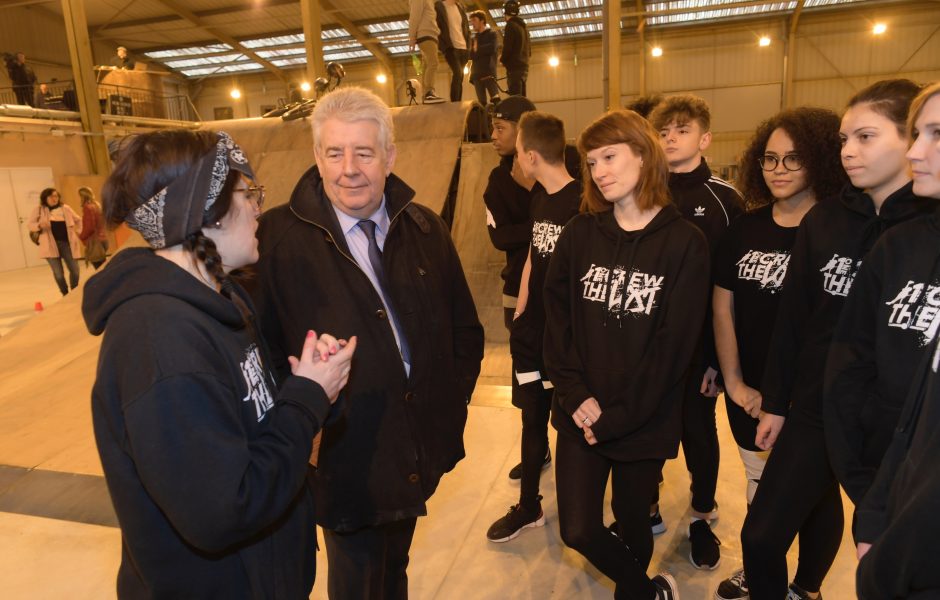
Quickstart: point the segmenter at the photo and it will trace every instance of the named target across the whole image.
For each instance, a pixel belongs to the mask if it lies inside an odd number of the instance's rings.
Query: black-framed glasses
[[[788,171],[800,171],[803,167],[802,161],[799,155],[795,154],[789,154],[785,155],[781,158],[775,155],[768,154],[759,158],[758,161],[762,170],[770,172],[775,170],[782,160],[783,167]]]

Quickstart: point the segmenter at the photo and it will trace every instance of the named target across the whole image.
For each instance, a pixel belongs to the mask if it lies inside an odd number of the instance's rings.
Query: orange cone
[[[43,305],[41,301],[36,301],[34,307],[34,311],[36,312],[40,312],[44,310]]]

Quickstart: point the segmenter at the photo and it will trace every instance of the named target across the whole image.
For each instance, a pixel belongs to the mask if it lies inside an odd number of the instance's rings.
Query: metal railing
[[[200,121],[200,117],[189,97],[185,95],[168,96],[157,94],[149,90],[111,84],[99,83],[96,88],[102,114],[108,114],[163,119],[179,121]],[[35,86],[33,107],[41,108],[78,111],[78,101],[73,82],[69,79],[46,83],[46,93],[42,94],[40,85]],[[13,87],[0,87],[0,104],[19,104]]]

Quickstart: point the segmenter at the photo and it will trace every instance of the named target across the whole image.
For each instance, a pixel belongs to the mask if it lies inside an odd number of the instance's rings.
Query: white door
[[[47,167],[21,168],[0,169],[0,270],[9,270],[46,264],[38,255],[38,247],[29,239],[27,222],[32,210],[38,205],[41,191],[45,188],[55,186],[52,169]]]

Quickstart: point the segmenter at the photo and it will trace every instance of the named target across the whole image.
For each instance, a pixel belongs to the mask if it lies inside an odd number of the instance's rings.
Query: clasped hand
[[[305,339],[300,358],[292,356],[288,357],[293,375],[307,378],[319,384],[324,390],[331,404],[335,402],[340,392],[347,383],[351,369],[351,361],[357,345],[357,339],[355,335],[348,340],[338,339],[328,334],[322,334],[318,339],[316,332],[309,330]]]

